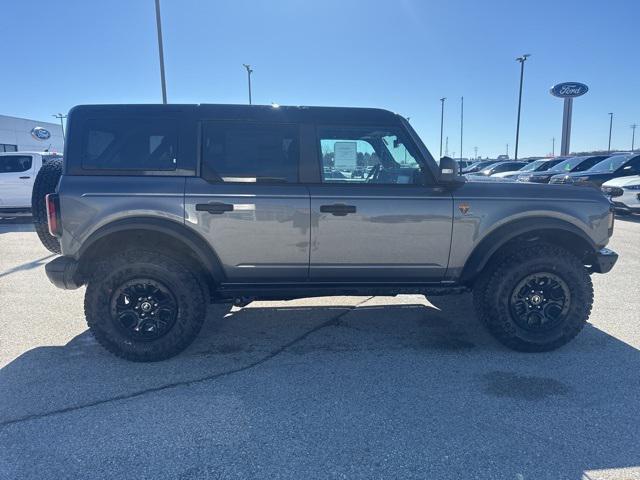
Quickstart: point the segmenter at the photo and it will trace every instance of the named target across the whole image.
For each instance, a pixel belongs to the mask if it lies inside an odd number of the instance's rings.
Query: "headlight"
[[[623,189],[628,190],[640,190],[640,184],[636,185],[624,186]]]

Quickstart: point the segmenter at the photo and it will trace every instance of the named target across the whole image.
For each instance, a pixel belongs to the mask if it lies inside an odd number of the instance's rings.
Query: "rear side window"
[[[254,124],[224,124],[211,122],[204,124],[203,135],[203,157],[202,174],[205,179],[227,182],[254,182],[293,183],[298,181],[299,137],[297,127],[292,125]]]
[[[82,168],[92,170],[133,170],[160,171],[175,170],[177,159],[177,122],[172,119],[150,118],[103,118],[86,120],[82,144]]]
[[[0,156],[0,173],[13,173],[24,172],[30,170],[32,166],[32,157],[27,155],[12,155],[10,156]]]

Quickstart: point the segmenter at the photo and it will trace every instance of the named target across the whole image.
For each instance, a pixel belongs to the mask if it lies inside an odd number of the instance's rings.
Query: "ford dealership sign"
[[[555,96],[561,98],[572,98],[584,95],[588,90],[588,86],[584,84],[577,82],[565,82],[557,84],[550,89],[550,93]]]
[[[37,140],[43,140],[41,141],[47,140],[51,137],[51,133],[46,129],[42,127],[34,127],[31,131],[31,135]]]

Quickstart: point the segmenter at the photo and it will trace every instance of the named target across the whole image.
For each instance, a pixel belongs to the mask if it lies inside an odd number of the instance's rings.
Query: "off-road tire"
[[[181,262],[164,253],[136,249],[132,249],[116,255],[97,264],[88,282],[84,304],[86,319],[90,330],[95,338],[105,349],[119,357],[136,362],[149,362],[167,359],[178,354],[191,344],[201,329],[206,313],[206,295],[198,276]],[[137,341],[124,334],[111,314],[112,293],[123,283],[138,278],[149,278],[157,281],[168,287],[177,302],[177,314],[174,325],[161,337],[151,341]]]
[[[52,159],[43,164],[38,173],[35,179],[32,194],[31,204],[33,221],[36,232],[43,246],[53,253],[60,254],[61,250],[60,244],[58,239],[50,234],[48,229],[47,214],[45,196],[50,193],[54,193],[61,175],[62,175],[62,159]]]
[[[474,285],[474,303],[478,315],[489,331],[499,342],[514,350],[528,352],[540,352],[554,350],[567,343],[579,333],[587,322],[593,303],[593,288],[590,276],[582,263],[575,255],[561,247],[546,243],[540,243],[533,245],[522,245],[494,261]],[[564,281],[570,293],[570,299],[567,313],[559,324],[547,331],[539,332],[532,332],[522,328],[516,321],[510,305],[510,298],[517,284],[528,275],[547,271]]]

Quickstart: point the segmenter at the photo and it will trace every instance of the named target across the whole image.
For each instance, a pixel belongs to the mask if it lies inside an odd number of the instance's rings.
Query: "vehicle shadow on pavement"
[[[22,264],[11,268],[7,270],[0,273],[0,278],[20,271],[31,270],[43,266],[50,259],[55,256],[55,254],[51,254],[33,261]]]
[[[23,354],[0,370],[0,431],[18,431],[32,421],[65,421],[64,436],[85,435],[70,414],[86,415],[119,402],[140,402],[163,410],[163,423],[168,432],[198,430],[201,415],[184,416],[183,405],[167,398],[177,395],[184,399],[204,389],[213,399],[222,388],[244,405],[242,422],[249,422],[256,439],[242,440],[260,442],[263,430],[291,421],[290,402],[305,410],[299,427],[269,440],[264,456],[251,461],[269,463],[269,451],[294,436],[305,438],[304,425],[320,415],[328,428],[311,433],[324,439],[327,456],[337,448],[347,448],[358,461],[372,462],[383,456],[406,456],[404,462],[431,462],[451,473],[451,478],[489,476],[488,471],[505,478],[581,478],[584,472],[605,469],[631,468],[640,466],[638,391],[640,387],[640,351],[588,324],[576,340],[558,351],[540,354],[511,352],[494,341],[475,320],[470,296],[436,297],[420,304],[413,296],[398,304],[384,297],[339,301],[331,306],[319,306],[320,300],[289,302],[284,307],[262,302],[241,309],[220,305],[212,306],[200,337],[186,352],[171,360],[150,364],[129,363],[107,354],[86,330],[64,346],[37,347]],[[122,442],[129,413],[116,422],[102,424],[102,435],[115,445]],[[44,439],[29,438],[31,448],[49,448]],[[160,450],[147,453],[161,463],[169,461]],[[385,436],[370,424],[379,422],[392,430]],[[269,420],[254,414],[268,405]],[[86,456],[116,453],[87,450]],[[222,452],[217,460],[222,466],[228,453]],[[345,441],[357,438],[361,449]],[[53,443],[64,445],[64,437]],[[337,471],[348,471],[343,464]]]

